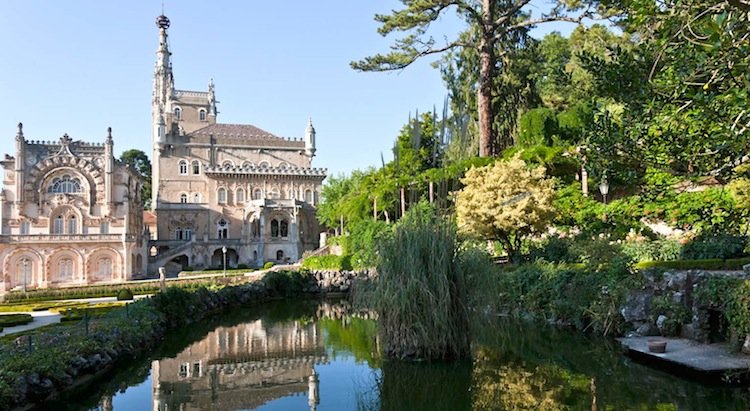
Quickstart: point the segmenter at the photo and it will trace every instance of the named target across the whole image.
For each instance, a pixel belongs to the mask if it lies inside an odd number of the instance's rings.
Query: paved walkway
[[[747,373],[750,368],[750,357],[741,353],[732,352],[729,346],[723,343],[707,344],[702,344],[692,340],[677,338],[645,337],[634,337],[632,338],[619,338],[618,341],[627,348],[630,355],[640,359],[649,365],[656,365],[660,364],[678,368],[690,374],[719,375],[730,373]],[[648,350],[648,340],[665,340],[667,344],[665,353],[653,353]]]
[[[38,311],[36,312],[22,312],[33,316],[33,321],[27,324],[11,327],[5,327],[1,333],[0,331],[0,336],[4,336],[21,332],[60,322],[61,314],[49,311]],[[2,313],[6,315],[11,313]]]

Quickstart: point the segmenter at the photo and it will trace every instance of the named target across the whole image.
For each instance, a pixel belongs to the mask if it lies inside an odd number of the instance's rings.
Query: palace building
[[[12,290],[120,282],[156,274],[162,266],[170,276],[186,268],[258,267],[269,261],[277,263],[298,261],[304,252],[318,247],[320,229],[314,215],[326,170],[312,167],[316,134],[311,120],[304,131],[304,138],[282,138],[249,124],[224,124],[218,122],[214,84],[210,81],[207,92],[175,89],[167,31],[170,24],[166,16],[158,16],[159,41],[153,83],[152,114],[152,186],[151,211],[143,213],[144,199],[140,198],[142,182],[137,172],[115,158],[111,129],[102,143],[87,143],[64,135],[56,142],[27,141],[20,123],[16,137],[16,153],[0,162],[5,173],[0,193],[0,294]]]
[[[317,248],[319,241],[319,228],[314,214],[326,170],[312,167],[316,133],[311,121],[307,125],[303,139],[282,138],[249,124],[226,124],[217,122],[217,103],[213,81],[209,83],[207,91],[176,90],[168,40],[169,19],[162,15],[157,18],[159,37],[153,85],[152,113],[153,177],[152,209],[156,216],[156,233],[151,245],[150,270],[164,265],[170,274],[188,267],[201,268],[245,265],[253,268],[270,261],[277,263],[299,260],[304,251]]]
[[[87,143],[74,140],[65,133],[57,142],[28,141],[25,137],[20,123],[15,140],[16,148],[15,156],[6,155],[1,163],[4,172],[3,187],[0,191],[0,259],[2,274],[0,285],[0,293],[12,290],[118,282],[144,276],[146,272],[147,239],[144,235],[142,216],[141,181],[136,172],[114,158],[113,150],[114,144],[110,128],[103,143]]]

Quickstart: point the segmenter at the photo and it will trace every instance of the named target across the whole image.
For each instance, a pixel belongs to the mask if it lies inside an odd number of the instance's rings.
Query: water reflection
[[[152,359],[133,363],[85,394],[79,393],[41,408],[60,410],[117,410],[187,411],[198,410],[360,410],[364,411],[431,410],[665,410],[748,409],[749,396],[746,388],[706,387],[629,362],[610,340],[588,337],[558,329],[495,319],[476,326],[472,360],[458,363],[403,363],[384,361],[380,358],[375,322],[371,313],[353,313],[346,302],[308,302],[281,302],[244,310],[173,333]]]
[[[273,399],[310,392],[317,392],[317,388],[308,387],[308,378],[314,374],[314,366],[328,362],[321,334],[317,323],[297,320],[291,322],[270,324],[261,319],[231,327],[218,327],[202,340],[190,345],[174,358],[152,361],[152,375],[154,411],[182,410],[221,410],[254,409]],[[317,400],[311,399],[314,406]]]

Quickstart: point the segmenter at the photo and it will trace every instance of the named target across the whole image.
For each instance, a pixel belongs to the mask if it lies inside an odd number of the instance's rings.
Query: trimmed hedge
[[[33,321],[33,317],[29,314],[5,314],[0,316],[0,330],[4,327],[11,327],[19,325],[23,325],[29,323]]]
[[[640,270],[650,269],[654,268],[683,270],[692,269],[717,270],[742,270],[744,265],[750,264],[750,256],[745,258],[729,259],[725,260],[719,259],[689,260],[661,261],[646,261],[637,263],[635,267]]]
[[[325,255],[321,256],[317,256],[306,258],[303,262],[302,267],[306,269],[315,270],[352,270],[351,257],[350,255],[336,256],[338,255]]]

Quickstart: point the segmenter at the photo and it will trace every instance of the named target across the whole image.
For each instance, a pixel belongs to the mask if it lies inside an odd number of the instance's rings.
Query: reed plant
[[[391,234],[383,237],[378,243],[377,276],[370,285],[354,291],[357,304],[375,309],[379,315],[379,333],[382,339],[384,354],[390,358],[405,359],[459,359],[470,356],[469,313],[477,277],[485,276],[490,272],[477,273],[468,271],[479,266],[475,260],[486,257],[463,249],[457,238],[455,223],[451,219],[441,218],[429,206],[421,205],[412,208],[396,226]]]

